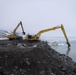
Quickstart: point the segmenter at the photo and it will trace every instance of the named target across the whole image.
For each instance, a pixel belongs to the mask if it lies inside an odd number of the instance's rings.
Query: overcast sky
[[[20,21],[22,21],[26,34],[30,33],[31,34],[35,34],[39,31],[43,29],[49,28],[62,24],[64,25],[66,32],[68,37],[76,37],[76,0],[0,0],[0,29],[2,30],[13,31],[13,30],[17,25]],[[57,30],[53,31],[52,31],[42,34],[43,37],[57,37],[55,36],[60,37],[60,36],[62,37],[63,35],[60,29]],[[22,32],[21,31],[21,28],[19,27],[18,31]]]

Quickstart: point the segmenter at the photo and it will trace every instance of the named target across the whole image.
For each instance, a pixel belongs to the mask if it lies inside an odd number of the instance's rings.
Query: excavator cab
[[[32,37],[32,35],[28,35],[28,39],[31,39]]]
[[[26,35],[26,40],[29,41],[38,41],[40,36],[41,36],[42,33],[47,32],[53,30],[55,30],[61,28],[62,31],[66,40],[66,42],[69,48],[70,46],[70,42],[69,44],[68,38],[65,31],[64,26],[61,24],[60,26],[56,26],[52,28],[45,29],[40,31],[35,35],[34,36],[30,35]]]
[[[25,34],[24,30],[21,20],[20,22],[13,31],[14,32],[6,37],[10,40],[16,39],[17,40],[23,39],[21,38],[23,37],[18,35],[17,36],[16,31],[21,24],[22,32],[25,36]]]

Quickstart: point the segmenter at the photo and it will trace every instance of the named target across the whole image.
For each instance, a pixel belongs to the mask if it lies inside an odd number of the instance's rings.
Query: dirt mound
[[[33,43],[29,43],[25,42],[26,44],[26,46],[24,47],[17,47],[18,43],[20,43],[20,42],[8,42],[12,45],[7,45],[7,41],[5,44],[0,43],[0,47],[2,47],[0,51],[0,75],[76,75],[76,63],[72,61],[72,59],[67,56],[64,55],[57,52],[53,49],[45,42],[41,41],[43,42],[39,41],[41,42]],[[21,42],[21,44],[23,44],[23,42]],[[35,46],[32,45],[37,45]]]

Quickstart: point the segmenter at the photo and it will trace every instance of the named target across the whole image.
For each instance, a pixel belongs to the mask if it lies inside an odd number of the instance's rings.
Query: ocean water
[[[69,37],[68,40],[69,38],[69,42],[71,46],[69,49],[66,43],[65,38],[61,37],[53,37],[51,38],[45,38],[47,39],[43,38],[43,39],[47,41],[48,41],[49,45],[58,52],[62,54],[64,54],[72,58],[73,61],[76,62],[76,37]]]

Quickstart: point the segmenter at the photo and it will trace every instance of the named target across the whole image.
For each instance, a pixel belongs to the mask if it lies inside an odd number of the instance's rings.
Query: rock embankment
[[[66,56],[63,54],[61,54],[57,52],[49,46],[46,42],[42,41],[36,43],[32,42],[34,43],[24,42],[15,42],[17,41],[11,42],[9,42],[5,41],[7,42],[2,43],[4,42],[0,42],[0,48],[1,46],[0,51],[0,75],[76,75],[76,63],[74,62],[73,61],[70,57]]]

